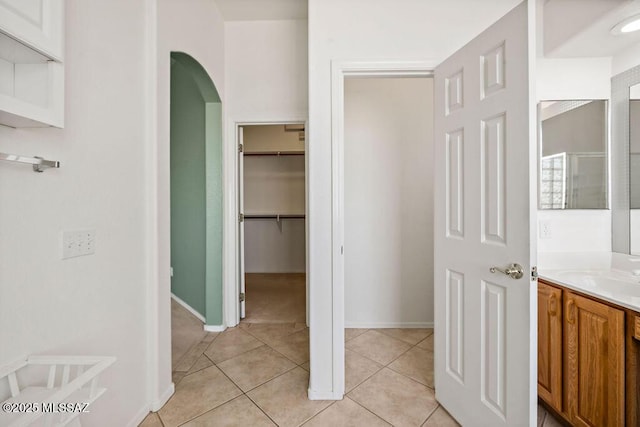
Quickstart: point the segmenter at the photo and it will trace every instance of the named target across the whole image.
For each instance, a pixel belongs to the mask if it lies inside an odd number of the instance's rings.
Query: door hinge
[[[243,153],[243,144],[239,144],[238,147],[238,151],[239,153]]]
[[[538,278],[538,273],[537,266],[532,266],[531,269],[531,281],[536,281]]]
[[[244,222],[244,215],[245,214],[241,213],[240,212],[239,217],[238,219],[240,223]]]
[[[240,302],[244,302],[245,300],[245,293],[243,292],[239,294],[239,300]]]

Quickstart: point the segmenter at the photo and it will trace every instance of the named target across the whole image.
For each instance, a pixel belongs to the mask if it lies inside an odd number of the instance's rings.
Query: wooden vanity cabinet
[[[635,426],[637,422],[637,408],[634,390],[638,390],[638,343],[633,337],[633,325],[625,333],[625,324],[630,325],[635,313],[554,285],[541,280],[538,285],[538,395],[546,404],[571,425],[597,427]],[[625,406],[625,394],[630,396]]]
[[[562,290],[553,286],[540,282],[538,286],[538,394],[544,400],[559,411],[562,410],[562,312],[563,307],[562,300]]]
[[[624,401],[625,381],[624,377],[625,355],[624,311],[584,297],[569,291],[564,291],[565,332],[564,343],[564,359],[566,406],[565,410],[571,423],[576,426],[624,426],[625,408]]]

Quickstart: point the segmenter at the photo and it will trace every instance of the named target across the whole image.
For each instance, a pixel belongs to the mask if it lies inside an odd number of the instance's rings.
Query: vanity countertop
[[[582,253],[539,253],[539,277],[573,290],[586,294],[635,311],[640,312],[640,257],[617,253],[601,252],[586,252]]]

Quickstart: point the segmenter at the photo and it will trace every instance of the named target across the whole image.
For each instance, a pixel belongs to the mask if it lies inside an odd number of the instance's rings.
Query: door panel
[[[448,316],[446,320],[446,371],[455,378],[462,384],[464,384],[464,327],[464,275],[454,271],[447,270],[447,287],[446,292]]]
[[[446,134],[446,153],[447,157],[446,162],[447,169],[446,174],[446,194],[447,200],[446,205],[447,211],[446,215],[447,225],[447,237],[453,237],[464,238],[464,132],[462,128]]]
[[[505,303],[506,287],[482,280],[481,310],[482,314],[481,335],[481,394],[483,402],[502,418],[506,418],[506,367],[504,362],[506,354],[505,318],[506,310]]]
[[[535,164],[531,158],[531,130],[535,128],[529,77],[528,7],[525,1],[435,69],[435,137],[435,365],[436,397],[461,424],[476,426],[522,426],[535,424],[535,359],[536,355],[535,330],[535,283],[528,278],[535,255],[531,247],[531,213],[529,173],[535,173]],[[515,261],[523,267],[524,275],[518,280],[488,269],[494,266],[503,269]]]
[[[483,216],[482,227],[482,242],[491,243],[502,246],[506,245],[506,238],[505,234],[506,226],[506,184],[505,180],[506,160],[505,134],[506,130],[506,118],[504,112],[495,117],[481,121],[482,136],[481,151],[482,167],[481,178],[482,182],[481,187],[482,195],[481,199]]]

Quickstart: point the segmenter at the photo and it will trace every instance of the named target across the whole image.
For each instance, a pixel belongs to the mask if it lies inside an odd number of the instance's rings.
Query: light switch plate
[[[543,220],[539,221],[539,228],[538,230],[540,239],[549,239],[552,237],[551,228],[551,222],[547,220]]]
[[[95,244],[96,246],[95,237],[96,233],[95,229],[85,229],[83,230],[63,231],[61,240],[62,244],[61,253],[61,258],[66,259],[81,256],[95,254]]]

